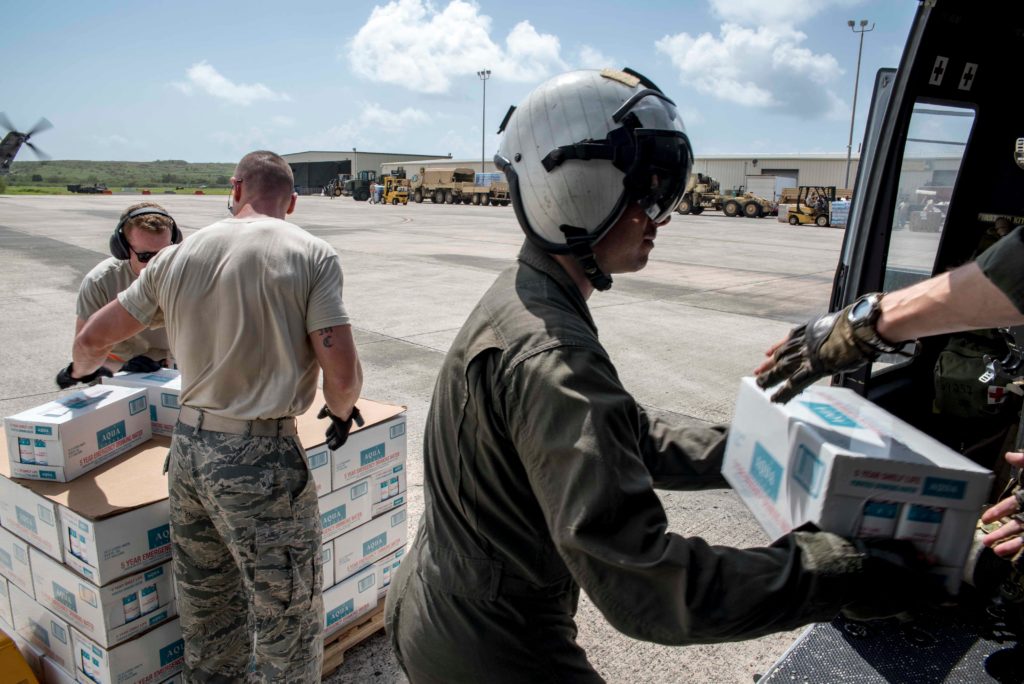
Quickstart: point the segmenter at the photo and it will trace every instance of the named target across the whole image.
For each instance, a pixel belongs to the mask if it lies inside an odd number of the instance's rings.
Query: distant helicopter
[[[29,141],[32,136],[53,127],[47,119],[41,118],[32,129],[24,133],[18,132],[4,113],[0,112],[0,125],[8,131],[0,144],[0,175],[5,175],[9,173],[11,165],[23,144],[32,149],[38,159],[45,160],[50,158]]]

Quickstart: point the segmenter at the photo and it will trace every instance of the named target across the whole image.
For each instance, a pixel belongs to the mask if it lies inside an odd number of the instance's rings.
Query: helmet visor
[[[627,104],[613,117],[632,130],[635,146],[635,156],[624,181],[632,199],[639,202],[650,219],[656,222],[663,222],[673,211],[685,192],[693,162],[693,153],[681,118],[674,104],[657,91],[648,91],[645,95]]]

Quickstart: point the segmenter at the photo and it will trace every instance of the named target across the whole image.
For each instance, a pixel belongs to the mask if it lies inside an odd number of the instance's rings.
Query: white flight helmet
[[[638,202],[652,220],[659,222],[668,217],[684,194],[694,156],[681,118],[673,102],[645,77],[631,70],[580,70],[559,75],[536,88],[519,106],[510,109],[498,132],[504,135],[494,163],[506,174],[517,219],[530,241],[551,253],[571,253],[579,260],[591,282],[601,291],[611,286],[611,278],[599,270],[590,248],[614,225],[630,202]]]

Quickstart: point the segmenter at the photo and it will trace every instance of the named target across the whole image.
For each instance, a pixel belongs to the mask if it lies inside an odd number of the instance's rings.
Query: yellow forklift
[[[382,177],[383,183],[383,203],[395,205],[401,204],[406,205],[409,199],[409,181],[403,176],[396,176],[388,175]]]
[[[787,220],[790,225],[803,225],[813,223],[820,227],[826,227],[830,225],[830,204],[836,200],[836,186],[799,186],[796,204],[788,211]]]

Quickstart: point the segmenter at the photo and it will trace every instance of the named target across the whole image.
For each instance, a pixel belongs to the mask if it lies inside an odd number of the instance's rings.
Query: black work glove
[[[133,373],[151,373],[162,369],[162,365],[158,362],[144,355],[139,355],[132,358],[121,367],[121,371]]]
[[[859,582],[859,597],[842,608],[842,614],[849,619],[862,620],[882,618],[911,613],[936,606],[950,599],[943,586],[941,576],[927,574],[929,563],[911,541],[880,538],[849,540],[862,555],[863,568]]]
[[[364,421],[358,408],[354,406],[348,420],[343,420],[334,415],[325,404],[316,417],[320,419],[329,418],[332,424],[326,429],[327,444],[331,450],[336,450],[345,444],[353,424],[353,422],[360,427],[364,425]]]
[[[792,330],[787,340],[775,351],[769,364],[756,378],[758,384],[763,390],[782,382],[783,386],[772,395],[771,401],[785,403],[822,377],[856,369],[879,357],[879,352],[857,336],[849,321],[848,315],[852,305],[840,311],[818,317]]]
[[[92,383],[101,377],[112,377],[112,373],[102,365],[91,373],[79,378],[72,375],[73,362],[63,369],[56,375],[56,383],[62,389],[66,389],[79,383],[86,384]]]

